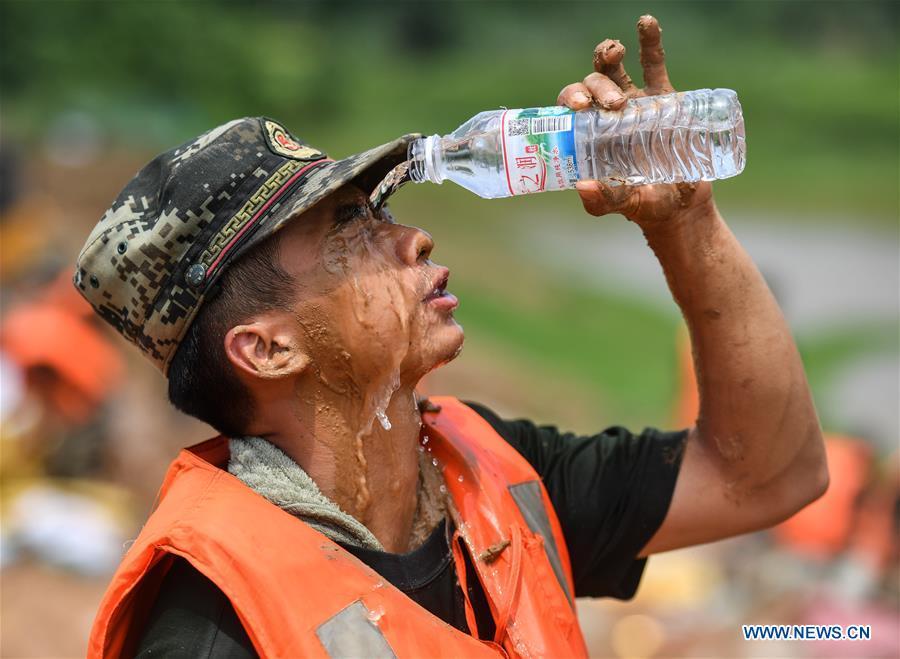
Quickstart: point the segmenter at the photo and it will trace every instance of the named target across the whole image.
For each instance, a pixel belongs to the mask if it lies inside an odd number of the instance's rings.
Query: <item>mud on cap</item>
[[[378,147],[338,161],[291,135],[282,125],[263,116],[233,120],[153,159],[129,182],[92,231],[77,260],[74,284],[102,318],[145,353],[164,373],[209,290],[237,257],[272,234],[287,222],[348,182],[357,183],[377,205],[398,186],[396,167],[406,161],[407,145],[419,135],[408,135]]]

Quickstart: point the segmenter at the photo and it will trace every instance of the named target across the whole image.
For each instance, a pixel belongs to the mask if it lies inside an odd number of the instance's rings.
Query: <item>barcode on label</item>
[[[530,130],[531,134],[540,134],[569,131],[572,127],[572,114],[558,116],[550,116],[531,118],[530,123]]]

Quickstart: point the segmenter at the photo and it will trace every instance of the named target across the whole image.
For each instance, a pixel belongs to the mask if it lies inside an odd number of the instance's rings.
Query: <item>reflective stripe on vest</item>
[[[551,529],[548,515],[542,499],[542,495],[539,482],[535,480],[509,486],[509,490],[527,524],[532,531],[541,535],[544,541],[544,547],[554,572],[570,603],[574,607],[574,602],[564,570],[554,536]]]
[[[316,630],[316,634],[331,659],[352,659],[360,657],[366,657],[374,659],[397,659],[390,645],[380,630],[372,621],[378,618],[359,599],[351,604],[320,625]]]

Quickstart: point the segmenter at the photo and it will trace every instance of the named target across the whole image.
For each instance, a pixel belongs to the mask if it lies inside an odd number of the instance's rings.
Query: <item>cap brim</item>
[[[285,224],[312,207],[321,200],[348,183],[355,182],[368,195],[396,165],[406,160],[408,144],[421,136],[418,134],[407,134],[393,141],[337,161],[327,162],[315,168],[301,186],[273,212],[268,221],[260,229],[252,241],[254,243],[278,230]]]

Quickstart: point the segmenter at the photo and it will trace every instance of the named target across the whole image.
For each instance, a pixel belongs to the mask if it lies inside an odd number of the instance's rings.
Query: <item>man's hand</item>
[[[641,16],[637,25],[640,48],[640,57],[645,87],[639,90],[622,64],[626,49],[618,40],[607,39],[596,47],[594,53],[594,71],[579,83],[573,83],[563,88],[556,102],[575,110],[583,110],[594,104],[606,110],[620,111],[624,108],[628,98],[666,94],[674,91],[667,72],[658,21],[653,16]],[[598,216],[619,212],[646,230],[659,223],[669,221],[679,215],[689,215],[692,210],[711,205],[712,199],[711,185],[707,182],[634,186],[610,186],[598,181],[579,181],[576,186],[587,213]]]

